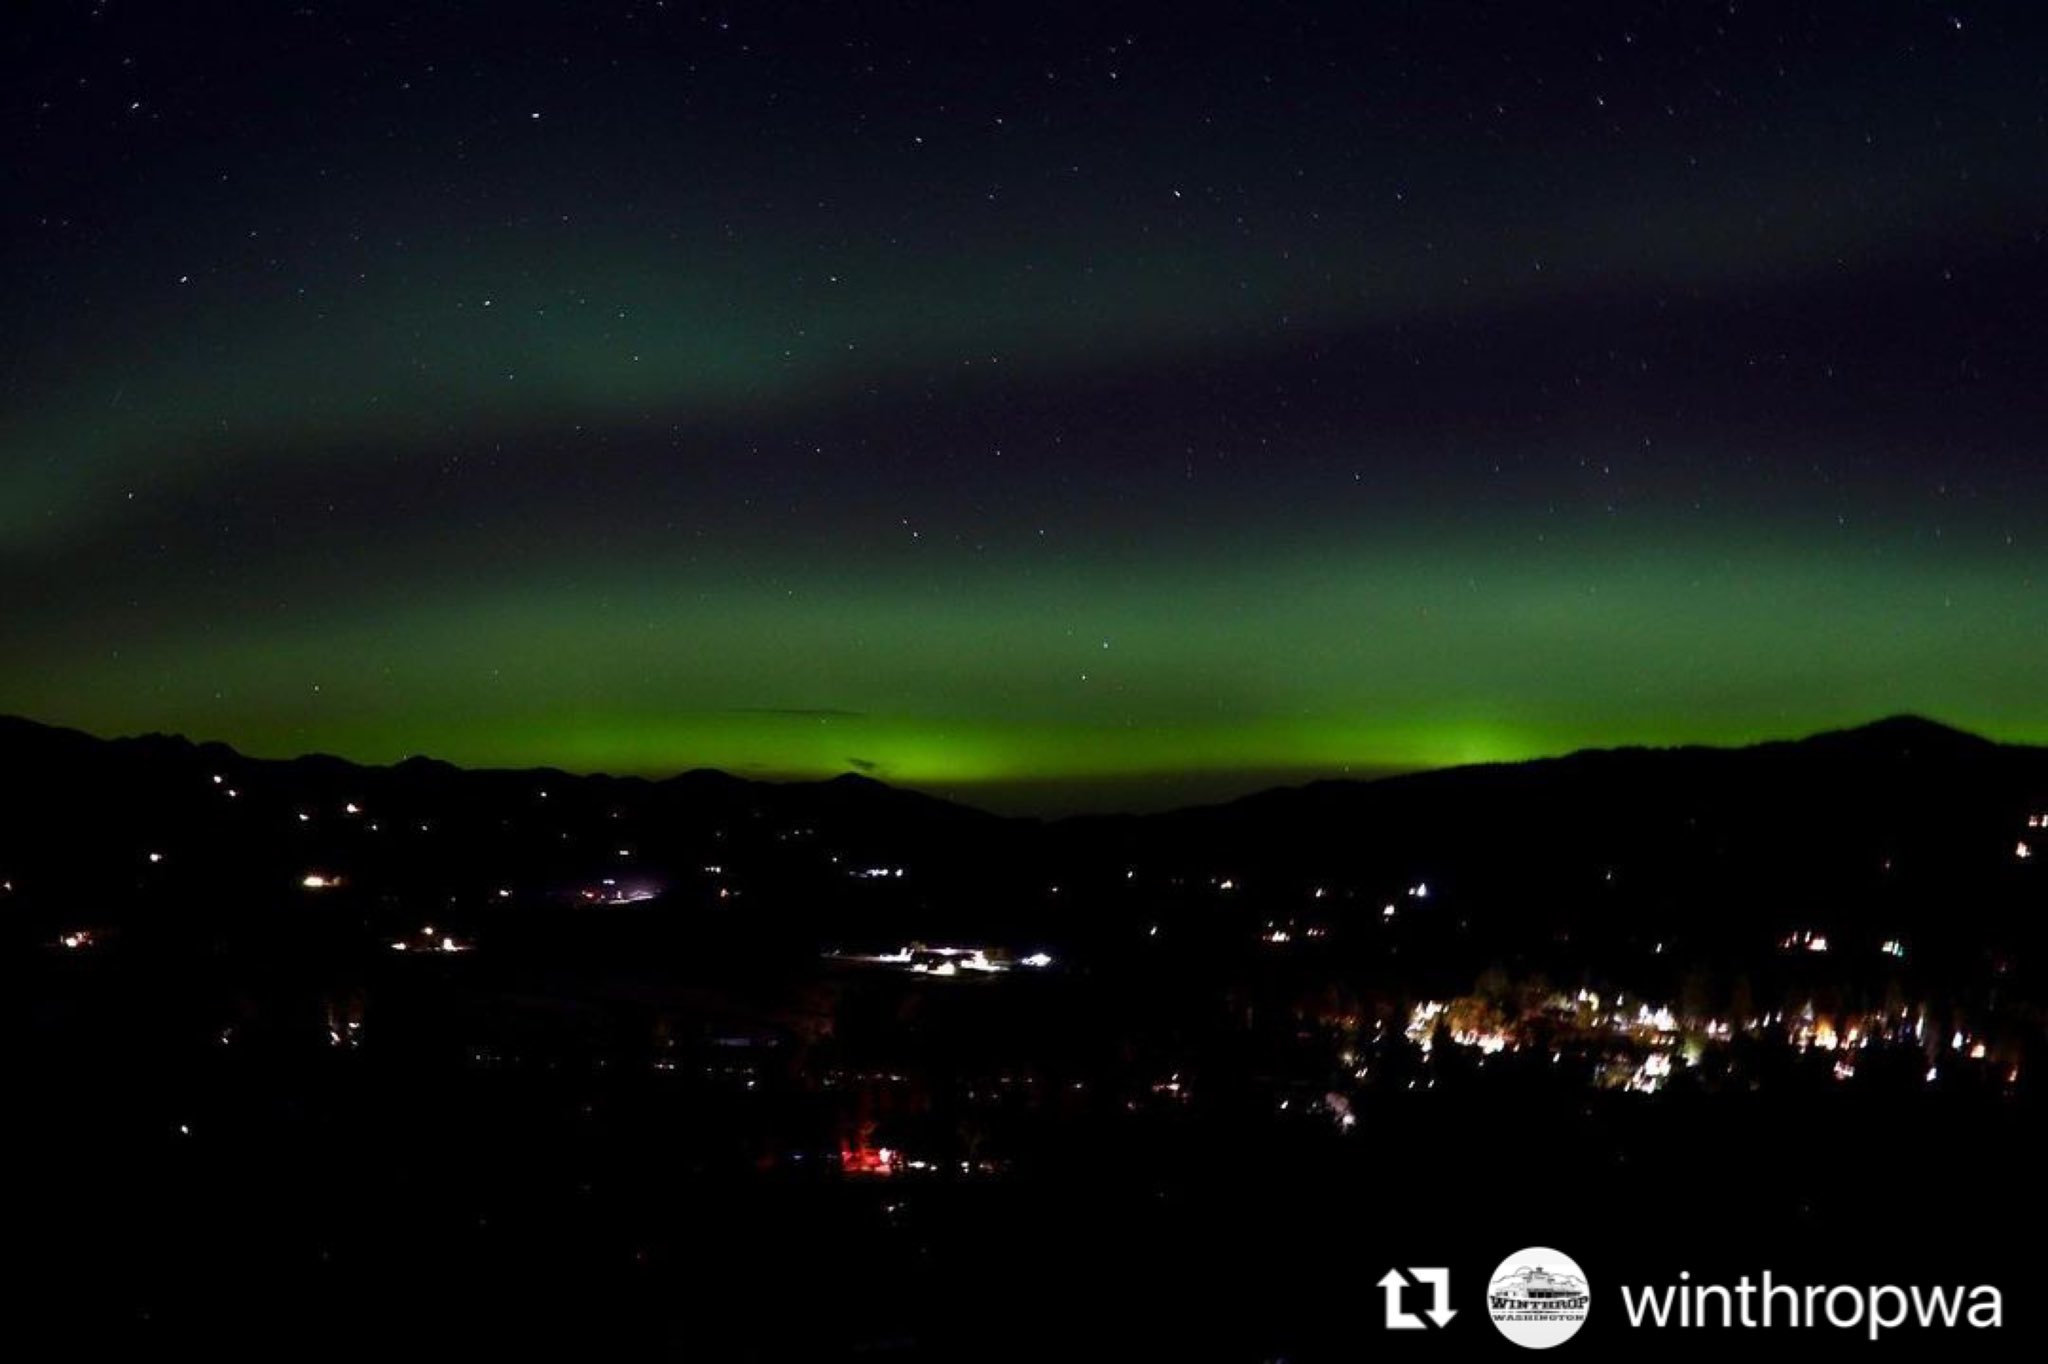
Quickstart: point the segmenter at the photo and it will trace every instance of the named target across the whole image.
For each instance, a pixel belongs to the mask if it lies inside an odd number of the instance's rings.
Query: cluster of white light
[[[1406,1036],[1421,1048],[1425,1056],[1432,1050],[1434,1026],[1447,1007],[1442,1001],[1421,1001],[1412,1007],[1408,1023],[1404,1031]]]
[[[1506,1034],[1498,1031],[1462,1031],[1453,1033],[1453,1039],[1458,1045],[1475,1048],[1485,1055],[1498,1054],[1506,1049],[1508,1042]]]
[[[1644,1057],[1629,1080],[1627,1087],[1634,1092],[1653,1093],[1669,1079],[1671,1072],[1671,1058],[1668,1053],[1656,1052]]]
[[[988,975],[1005,974],[1017,966],[1037,971],[1049,968],[1055,963],[1051,954],[1040,950],[1015,960],[1000,948],[947,946],[935,947],[913,944],[891,951],[868,954],[833,952],[825,954],[829,959],[861,964],[907,967],[911,973],[949,978],[964,973]]]
[[[1661,1006],[1653,1011],[1647,1004],[1639,1005],[1636,1021],[1638,1026],[1650,1028],[1659,1032],[1668,1033],[1677,1031],[1679,1025],[1669,1006]]]

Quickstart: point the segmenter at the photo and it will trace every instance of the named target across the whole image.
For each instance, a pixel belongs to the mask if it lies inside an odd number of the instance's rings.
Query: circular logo
[[[1542,1349],[1558,1345],[1578,1332],[1585,1321],[1590,1303],[1590,1289],[1578,1264],[1560,1252],[1546,1247],[1533,1247],[1513,1253],[1494,1271],[1487,1288],[1487,1310],[1497,1329],[1509,1340],[1527,1348]]]

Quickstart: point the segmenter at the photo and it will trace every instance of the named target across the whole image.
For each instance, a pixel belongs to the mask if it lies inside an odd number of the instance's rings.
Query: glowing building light
[[[1666,1053],[1658,1052],[1645,1057],[1629,1080],[1627,1087],[1631,1090],[1644,1093],[1653,1093],[1669,1079],[1671,1072],[1671,1057]]]

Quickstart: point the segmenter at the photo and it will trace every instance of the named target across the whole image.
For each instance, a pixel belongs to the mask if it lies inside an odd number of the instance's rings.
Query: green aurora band
[[[656,774],[707,765],[764,777],[815,777],[853,770],[1003,808],[1077,808],[1150,777],[1161,791],[1242,789],[1267,781],[1503,760],[1613,743],[1738,742],[1791,735],[1909,708],[2014,740],[2048,740],[2031,653],[2012,641],[2048,639],[2048,598],[2013,565],[1850,543],[1831,553],[1760,544],[1738,557],[1722,541],[1649,545],[1608,536],[1606,544],[1547,553],[1469,545],[1284,555],[1259,564],[1186,562],[1164,572],[973,573],[964,566],[792,588],[718,585],[686,569],[436,590],[399,609],[318,609],[242,632],[140,631],[119,650],[9,679],[9,708],[103,732],[135,729],[134,716],[278,757],[318,747],[377,762],[425,751],[457,762]]]

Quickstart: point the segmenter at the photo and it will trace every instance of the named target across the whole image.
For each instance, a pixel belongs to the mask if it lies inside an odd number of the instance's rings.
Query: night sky
[[[1272,783],[1634,742],[1748,741],[1917,711],[2005,739],[2048,741],[2048,16],[2030,4],[984,6],[956,4],[107,4],[10,7],[0,79],[0,710],[110,734],[168,729],[280,756],[306,751],[655,774],[701,765],[779,777],[858,771],[1010,810],[1159,805]]]

